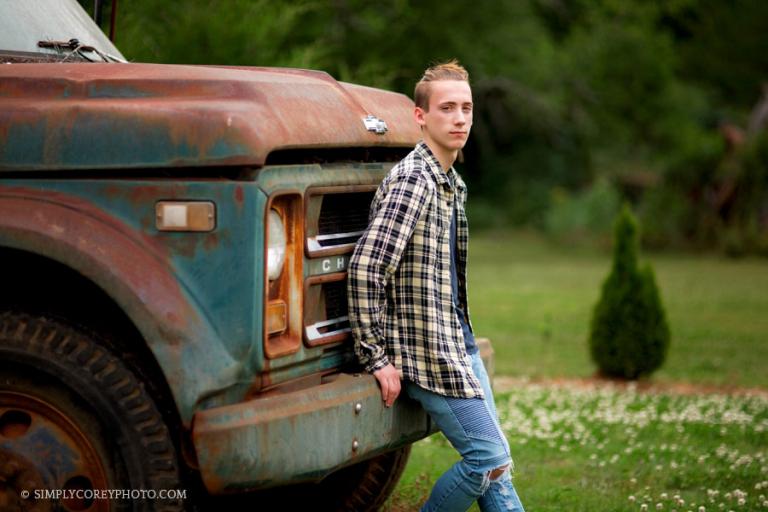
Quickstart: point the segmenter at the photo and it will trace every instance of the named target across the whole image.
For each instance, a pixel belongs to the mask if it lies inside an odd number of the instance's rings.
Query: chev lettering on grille
[[[318,275],[346,271],[349,263],[350,256],[348,254],[344,255],[341,255],[318,259],[314,259],[310,260],[310,275]]]

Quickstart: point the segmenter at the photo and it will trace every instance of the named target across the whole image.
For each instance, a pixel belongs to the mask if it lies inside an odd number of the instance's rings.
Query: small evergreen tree
[[[629,208],[625,204],[615,223],[614,257],[611,272],[603,283],[601,296],[594,309],[589,340],[592,357],[603,375],[635,380],[656,370],[664,363],[670,341],[670,332],[652,268],[649,264],[640,269],[638,265],[638,228],[637,223]]]

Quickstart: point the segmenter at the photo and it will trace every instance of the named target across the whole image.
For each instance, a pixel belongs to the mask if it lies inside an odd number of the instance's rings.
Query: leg
[[[422,510],[427,512],[438,511],[466,511],[472,503],[492,489],[497,487],[501,490],[508,490],[508,486],[500,486],[511,463],[508,447],[498,426],[496,419],[484,400],[476,399],[461,399],[445,397],[427,391],[412,383],[408,382],[405,387],[408,394],[421,403],[432,419],[461,455],[462,460],[453,465],[436,483],[428,500]],[[517,509],[505,507],[507,500],[496,500],[505,508],[484,508],[483,510],[522,510],[521,506]],[[488,501],[490,507],[494,502]]]
[[[498,468],[491,472],[489,490],[478,499],[478,503],[482,511],[508,510],[513,511],[523,511],[523,507],[512,483],[511,478],[512,463],[510,466]],[[493,416],[498,425],[499,420],[492,391],[487,373],[479,353],[471,355],[473,371],[481,383],[489,409],[493,411]],[[508,449],[508,444],[499,424],[499,430]]]

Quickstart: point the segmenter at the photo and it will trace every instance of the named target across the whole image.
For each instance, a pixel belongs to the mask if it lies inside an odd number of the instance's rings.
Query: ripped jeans
[[[473,371],[483,386],[485,399],[465,399],[446,397],[428,391],[409,381],[405,383],[406,392],[412,398],[420,402],[439,429],[463,458],[451,467],[439,478],[421,512],[458,511],[465,512],[476,500],[482,512],[524,512],[523,508],[512,483],[510,475],[512,464],[508,443],[500,427],[487,372],[478,353],[471,355]]]

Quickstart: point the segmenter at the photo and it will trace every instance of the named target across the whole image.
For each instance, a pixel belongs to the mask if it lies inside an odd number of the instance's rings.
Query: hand
[[[373,372],[373,374],[379,383],[381,388],[382,398],[385,403],[386,407],[391,407],[401,391],[400,374],[390,362],[388,365]]]

